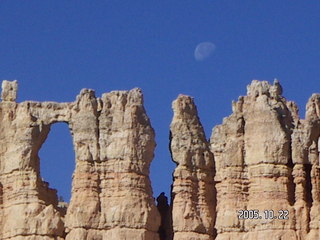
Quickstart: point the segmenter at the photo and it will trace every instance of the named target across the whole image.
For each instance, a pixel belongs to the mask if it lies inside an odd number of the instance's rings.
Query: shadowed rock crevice
[[[304,167],[306,179],[305,190],[306,194],[305,195],[305,200],[307,204],[307,205],[310,209],[312,206],[313,201],[312,192],[312,182],[311,175],[312,165],[308,164],[305,164]]]
[[[160,240],[171,240],[172,238],[172,217],[171,212],[172,210],[169,204],[168,203],[168,198],[166,197],[164,192],[162,192],[157,198],[157,207],[161,217],[161,224],[158,231]]]
[[[288,192],[288,201],[291,207],[292,206],[293,206],[295,202],[295,196],[296,186],[294,182],[294,178],[293,173],[294,165],[292,161],[292,158],[290,158],[289,157],[287,166],[288,168],[288,182],[287,186]]]

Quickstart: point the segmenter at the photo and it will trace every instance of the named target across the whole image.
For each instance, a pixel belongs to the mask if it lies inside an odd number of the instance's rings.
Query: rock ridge
[[[181,95],[172,103],[173,117],[170,127],[170,150],[172,158],[176,165],[173,175],[170,204],[163,192],[157,199],[156,207],[149,176],[149,171],[155,148],[155,134],[143,105],[142,91],[137,88],[127,91],[113,91],[96,98],[94,90],[84,88],[73,102],[40,102],[30,101],[16,103],[18,86],[17,81],[3,81],[0,106],[0,240],[120,240],[124,239],[145,240],[252,240],[260,239],[281,240],[320,240],[320,94],[313,94],[307,102],[305,119],[300,119],[297,104],[282,97],[283,88],[277,79],[272,83],[254,80],[247,87],[247,94],[232,102],[232,114],[224,119],[221,124],[213,128],[211,138],[207,140],[193,97]],[[75,168],[72,181],[72,194],[70,204],[58,202],[57,191],[41,178],[39,151],[49,134],[51,125],[58,122],[67,123],[72,134],[75,153]]]

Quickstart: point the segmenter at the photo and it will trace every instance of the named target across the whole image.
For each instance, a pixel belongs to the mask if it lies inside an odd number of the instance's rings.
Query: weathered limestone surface
[[[234,239],[263,239],[278,240],[319,239],[319,150],[319,95],[313,95],[308,104],[306,120],[299,120],[297,106],[292,102],[286,101],[281,95],[283,90],[277,80],[271,85],[265,81],[254,81],[248,87],[247,97],[240,97],[238,101],[233,103],[233,113],[229,117],[224,119],[223,124],[214,128],[211,138],[211,148],[215,158],[216,167],[217,211],[216,227],[218,234],[217,239],[221,240]],[[274,219],[266,219],[264,210],[273,210],[277,217],[280,210],[289,210],[288,220]],[[239,219],[239,210],[258,210],[262,219]]]
[[[173,160],[177,165],[173,175],[172,200],[172,210],[173,240],[191,240],[195,239],[204,240],[210,240],[214,239],[215,203],[214,186],[213,182],[214,170],[214,163],[213,156],[209,148],[209,144],[206,139],[204,131],[198,117],[197,110],[191,97],[180,95],[173,103],[174,116],[170,128],[171,137],[170,148]]]
[[[306,107],[306,116],[305,120],[298,120],[292,136],[292,158],[295,165],[294,172],[296,187],[295,196],[296,194],[296,201],[295,205],[297,222],[296,223],[298,234],[303,239],[311,240],[320,238],[320,170],[319,166],[320,158],[320,94],[313,94],[309,100]]]
[[[122,91],[117,91],[102,95],[102,99],[96,98],[92,90],[82,90],[76,101],[71,103],[37,102],[15,103],[17,86],[16,82],[5,81],[2,85],[2,100],[0,107],[0,239],[61,239],[78,240],[119,239],[158,240],[158,230],[160,223],[160,217],[154,203],[149,176],[149,167],[152,159],[155,145],[153,129],[143,107],[142,92],[138,89],[134,89],[128,92]],[[47,183],[42,180],[40,175],[38,151],[48,135],[51,124],[57,122],[66,122],[69,126],[72,134],[76,156],[76,166],[73,178],[71,201],[65,217],[59,209],[56,190],[50,189]]]
[[[0,105],[0,184],[2,189],[1,193],[0,210],[1,217],[0,232],[0,239],[21,239],[22,235],[26,239],[60,239],[64,237],[64,229],[62,219],[60,214],[57,210],[57,200],[56,191],[49,188],[47,184],[41,180],[39,168],[39,161],[38,152],[42,144],[46,138],[50,127],[48,119],[44,115],[41,120],[33,114],[33,110],[40,108],[44,111],[49,108],[50,103],[42,103],[26,102],[18,104],[14,101],[16,97],[16,82],[4,82],[2,85],[2,101]]]
[[[305,119],[300,119],[296,104],[282,97],[282,88],[277,80],[272,84],[255,80],[247,87],[247,95],[232,104],[233,113],[214,129],[209,143],[206,138],[193,99],[181,94],[173,103],[174,116],[170,128],[170,148],[173,160],[177,165],[173,175],[172,195],[170,206],[163,192],[157,199],[158,207],[153,199],[149,171],[155,148],[154,133],[143,106],[143,98],[140,90],[116,91],[104,94],[98,99],[93,90],[83,89],[74,102],[66,103],[28,101],[17,104],[17,81],[3,81],[0,106],[0,239],[9,240],[200,240],[320,240],[320,94],[313,94],[307,103]],[[50,126],[57,122],[66,122],[72,134],[76,158],[72,187],[72,196],[69,204],[58,203],[57,194],[41,177],[38,153],[50,131]],[[271,219],[266,217],[264,210],[271,210],[278,217],[281,210],[288,211],[287,219]],[[244,214],[244,219],[239,219],[240,210],[259,211],[258,219],[247,219],[252,215]]]
[[[152,159],[155,145],[154,138],[154,133],[144,109],[142,95],[140,89],[134,89],[129,92],[119,91],[104,94],[101,99],[95,99],[93,91],[83,90],[71,110],[70,128],[73,135],[76,155],[76,169],[73,177],[72,198],[66,215],[67,239],[129,239],[158,240],[157,232],[160,224],[160,217],[154,203],[149,176],[149,167]]]

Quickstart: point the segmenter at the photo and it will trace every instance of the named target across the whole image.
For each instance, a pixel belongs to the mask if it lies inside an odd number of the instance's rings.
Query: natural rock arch
[[[130,91],[120,91],[104,94],[101,99],[95,97],[94,91],[85,89],[81,91],[75,102],[67,103],[45,102],[15,102],[17,87],[17,83],[4,81],[0,111],[1,152],[0,171],[0,182],[3,186],[1,219],[5,219],[0,234],[1,240],[21,236],[37,237],[37,239],[44,239],[48,237],[56,239],[99,239],[116,237],[158,240],[157,232],[160,222],[160,218],[152,197],[152,192],[149,176],[149,168],[155,146],[153,129],[143,107],[143,101],[141,92],[138,88]],[[50,189],[46,183],[42,181],[39,172],[39,160],[38,153],[49,132],[50,125],[58,122],[66,122],[69,126],[72,134],[76,158],[76,164],[72,186],[72,195],[65,219],[62,218],[57,206],[57,198],[55,190]],[[140,148],[135,148],[135,144],[139,144]]]
[[[74,151],[72,135],[68,124],[64,122],[56,122],[50,125],[50,130],[47,137],[41,147],[38,154],[40,158],[40,173],[42,180],[48,182],[50,187],[56,189],[58,197],[59,205],[61,207],[66,211],[67,206],[70,201],[71,196],[72,176],[74,172],[75,168],[75,153]]]

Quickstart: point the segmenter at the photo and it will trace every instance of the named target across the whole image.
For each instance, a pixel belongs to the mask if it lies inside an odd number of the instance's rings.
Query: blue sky
[[[32,100],[43,101],[73,101],[82,88],[91,88],[96,90],[96,95],[113,90],[125,90],[140,86],[144,93],[146,109],[156,133],[157,147],[151,169],[151,177],[155,196],[164,191],[169,194],[174,165],[171,160],[168,148],[169,125],[172,118],[171,102],[181,93],[193,96],[198,107],[199,114],[209,139],[213,126],[218,124],[231,113],[231,101],[246,93],[246,86],[253,79],[273,81],[274,77],[279,79],[284,88],[284,97],[297,102],[303,117],[306,100],[315,92],[320,92],[320,1],[276,0],[261,1],[253,0],[149,0],[140,1],[124,0],[65,1],[48,0],[0,0],[0,74],[2,80],[19,80],[18,101]],[[71,137],[66,124],[55,124],[40,153],[42,175],[67,201],[70,196],[71,175],[74,169],[74,156]],[[216,48],[211,56],[202,61],[195,61],[194,51],[199,42],[213,42]]]

